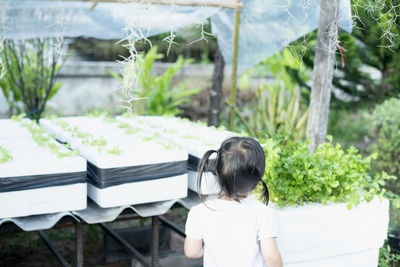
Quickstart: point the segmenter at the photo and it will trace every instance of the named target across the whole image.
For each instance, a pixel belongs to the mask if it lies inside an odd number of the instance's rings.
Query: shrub
[[[394,175],[398,179],[388,182],[388,189],[396,193],[400,193],[400,138],[400,99],[392,98],[387,100],[373,110],[371,117],[371,121],[373,128],[373,134],[376,141],[372,148],[373,151],[377,153],[378,156],[376,161],[373,165],[373,168],[378,171],[384,171],[391,175]]]
[[[303,112],[300,103],[300,96],[298,90],[293,89],[288,91],[278,85],[270,86],[261,85],[257,90],[255,96],[252,113],[247,118],[236,108],[233,109],[239,117],[249,135],[258,138],[264,136],[266,132],[269,134],[274,134],[282,128],[293,133],[293,137],[296,139],[301,139],[305,138],[307,118],[308,118],[308,109]],[[268,91],[268,97],[265,96]]]
[[[30,119],[39,120],[45,109],[47,101],[53,97],[63,84],[55,82],[55,75],[60,68],[60,64],[63,58],[63,53],[59,51],[62,44],[58,39],[50,38],[38,38],[31,40],[6,40],[3,48],[0,54],[4,63],[6,74],[0,80],[0,85],[9,107],[10,115],[17,114],[24,111]],[[23,108],[20,108],[22,102]]]
[[[385,192],[385,180],[393,178],[384,172],[373,177],[369,173],[371,160],[376,154],[363,158],[353,146],[346,151],[343,151],[339,144],[333,145],[329,137],[329,141],[319,146],[314,153],[310,152],[307,141],[293,140],[290,134],[284,132],[263,141],[266,158],[266,170],[263,178],[268,185],[270,192],[270,197],[272,201],[281,207],[288,205],[303,205],[304,203],[319,202],[325,204],[332,202],[347,202],[348,209],[357,204],[362,200],[371,201],[376,194],[382,197]]]
[[[191,96],[200,92],[201,88],[187,88],[185,82],[182,82],[177,85],[173,85],[173,80],[179,71],[187,64],[191,63],[192,59],[185,59],[181,56],[179,56],[176,62],[166,70],[163,74],[155,75],[153,71],[153,65],[155,61],[162,58],[162,54],[157,53],[157,47],[155,46],[145,54],[138,57],[140,73],[138,80],[139,89],[135,93],[139,99],[136,100],[132,103],[135,114],[140,115],[177,115],[181,113],[180,105],[189,102]],[[110,72],[111,75],[122,83],[122,79],[117,73]]]

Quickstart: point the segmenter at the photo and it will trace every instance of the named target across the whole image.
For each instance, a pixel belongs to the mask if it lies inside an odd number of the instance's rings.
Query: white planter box
[[[376,267],[378,263],[379,249],[383,244],[387,236],[387,232],[389,219],[389,204],[388,200],[384,199],[380,202],[377,198],[369,203],[364,202],[348,211],[346,204],[331,204],[327,205],[315,204],[306,205],[302,207],[290,207],[282,209],[278,209],[278,222],[279,228],[277,242],[279,249],[282,255],[285,267]]]
[[[201,191],[203,195],[219,194],[220,190],[220,186],[218,182],[216,177],[211,173],[207,171],[202,179]],[[197,192],[197,180],[198,172],[189,170],[188,173],[188,188],[192,190],[193,191]]]
[[[88,196],[102,207],[111,207],[160,201],[187,197],[187,169],[180,170],[182,164],[186,166],[188,156],[185,151],[175,148],[165,148],[157,138],[150,140],[142,141],[149,135],[139,132],[124,134],[125,129],[118,128],[118,123],[106,122],[103,118],[87,117],[68,117],[59,119],[65,122],[71,127],[76,127],[83,133],[90,133],[96,139],[105,139],[107,143],[103,150],[99,151],[98,147],[86,143],[82,139],[63,129],[52,120],[43,119],[39,122],[45,130],[53,134],[62,142],[69,142],[73,149],[79,149],[80,155],[88,161],[88,172],[90,179],[88,186]],[[119,147],[121,154],[115,155],[105,151],[114,147]],[[169,168],[161,167],[171,164]],[[97,176],[89,170],[96,172]],[[141,171],[147,168],[146,172]]]
[[[173,117],[151,116],[137,116],[139,117],[130,118],[118,117],[117,119],[133,125],[137,125],[141,127],[146,131],[150,133],[159,133],[164,139],[179,145],[188,152],[187,153],[198,160],[203,156],[206,151],[211,150],[217,150],[225,139],[236,135],[235,133],[223,130],[218,130],[214,128]],[[203,182],[202,189],[203,194],[214,194],[219,193],[220,187],[216,177],[212,176],[212,174],[207,174]],[[189,170],[188,185],[189,189],[197,192],[197,172],[193,168]],[[191,163],[189,158],[189,160],[189,166]]]
[[[0,218],[6,218],[75,210],[85,209],[87,202],[86,179],[86,162],[82,157],[75,156],[59,158],[46,147],[40,147],[30,138],[19,138],[13,139],[7,138],[5,139],[0,139],[0,144],[10,152],[12,160],[0,164]],[[60,145],[54,141],[55,145]]]
[[[87,183],[78,183],[69,185],[55,186],[46,187],[34,189],[5,192],[0,193],[0,218],[9,218],[43,214],[60,212],[82,210],[87,207]]]
[[[187,196],[187,174],[177,176],[145,181],[128,183],[107,187],[102,189],[95,186],[88,182],[88,196],[100,206],[105,208],[112,207],[148,203],[173,199],[179,199]]]
[[[10,119],[3,119],[1,120],[0,121],[0,139],[9,139],[24,138],[28,138],[30,139],[32,135],[31,134],[27,128],[20,126],[20,123]],[[31,121],[27,119],[26,119],[22,121],[29,122]]]

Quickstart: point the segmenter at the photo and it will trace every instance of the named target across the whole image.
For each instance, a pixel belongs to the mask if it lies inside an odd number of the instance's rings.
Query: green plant
[[[71,127],[67,122],[60,119],[50,119],[51,123],[59,127],[65,131],[70,132],[73,137],[80,139],[83,144],[87,144],[88,145],[97,147],[99,152],[104,151],[105,151],[110,154],[119,155],[121,154],[121,151],[118,146],[106,149],[107,143],[107,139],[106,141],[103,137],[97,138],[95,138],[93,134],[86,132],[81,131],[77,126]]]
[[[375,107],[370,118],[372,123],[373,131],[376,142],[372,147],[372,150],[378,154],[377,159],[373,166],[378,171],[384,171],[397,177],[397,180],[390,181],[387,188],[395,193],[400,193],[400,165],[398,164],[400,161],[400,118],[399,114],[400,106],[400,99],[396,98],[391,98],[382,103],[382,104]]]
[[[10,153],[6,148],[1,145],[0,146],[0,163],[4,163],[13,159],[12,155]]]
[[[387,240],[386,240],[384,245],[380,250],[379,257],[379,261],[378,266],[381,267],[398,267],[400,263],[400,256],[399,252],[392,251],[390,247],[387,243]]]
[[[36,121],[26,120],[24,121],[25,114],[24,113],[17,116],[13,115],[11,119],[19,123],[21,127],[27,128],[36,144],[41,147],[46,147],[50,149],[53,154],[60,158],[74,156],[79,155],[79,150],[72,151],[68,149],[69,143],[61,145],[55,141],[53,136],[47,133],[42,127],[38,125]]]
[[[121,154],[121,150],[120,150],[119,146],[115,146],[117,147],[113,147],[112,149],[107,150],[108,153],[116,155],[120,155]]]
[[[54,96],[61,87],[62,83],[55,83],[55,75],[61,65],[57,65],[63,56],[59,50],[60,44],[59,40],[53,39],[38,39],[24,41],[14,40],[6,40],[3,48],[1,52],[1,56],[5,66],[6,74],[0,80],[0,86],[9,106],[10,115],[20,113],[21,109],[18,103],[22,102],[24,111],[30,119],[39,120],[45,108],[46,102]]]
[[[253,101],[250,104],[249,112],[242,111],[235,107],[234,110],[238,116],[242,125],[244,125],[244,130],[251,136],[258,138],[262,138],[266,133],[270,134],[274,134],[281,128],[292,132],[295,139],[301,139],[305,137],[306,125],[308,114],[308,109],[303,105],[301,95],[304,85],[298,81],[309,81],[308,74],[305,72],[301,62],[301,58],[296,54],[292,53],[289,48],[286,48],[275,54],[242,75],[239,82],[241,89],[249,87],[250,76],[263,77],[269,74],[274,76],[276,82],[268,85],[261,84],[256,90]],[[239,125],[239,129],[243,130],[243,126]],[[292,77],[301,77],[297,80]],[[295,72],[297,76],[291,74]]]
[[[362,200],[369,201],[376,195],[382,197],[385,192],[384,188],[386,180],[394,178],[383,172],[372,177],[369,173],[371,160],[376,157],[373,155],[363,158],[354,147],[349,148],[346,152],[342,150],[339,144],[333,145],[329,137],[329,141],[319,146],[314,153],[310,152],[307,141],[293,140],[292,136],[286,132],[283,131],[272,138],[268,138],[262,141],[264,147],[266,159],[266,170],[263,178],[268,185],[270,190],[271,201],[282,207],[289,205],[302,205],[305,203],[317,202],[325,204],[329,202],[347,202],[348,209],[357,204]],[[257,190],[262,190],[261,187]]]
[[[10,74],[10,72],[5,72],[3,77],[0,80],[0,86],[8,106],[8,112],[10,116],[22,113],[22,110],[20,106],[20,102],[22,102],[22,98],[20,92],[20,91],[15,85]],[[13,61],[13,64],[15,64],[15,61]]]
[[[258,138],[262,138],[266,133],[271,134],[275,134],[281,128],[282,128],[293,133],[294,138],[301,139],[305,137],[306,124],[308,115],[308,109],[303,112],[300,106],[300,99],[299,92],[294,90],[287,91],[279,86],[265,86],[261,85],[256,91],[254,103],[251,107],[254,107],[253,113],[246,117],[236,108],[234,110],[241,120],[250,136]],[[268,91],[268,97],[266,94]]]
[[[175,115],[181,113],[180,105],[190,101],[190,96],[196,94],[200,91],[200,88],[196,88],[188,89],[183,81],[177,86],[172,85],[172,80],[183,66],[192,62],[192,59],[185,59],[181,56],[179,56],[176,62],[171,66],[161,75],[154,75],[153,70],[153,63],[157,60],[163,58],[162,54],[157,53],[157,47],[155,46],[146,53],[146,54],[138,56],[139,67],[140,73],[138,82],[139,84],[137,92],[135,91],[136,95],[139,99],[135,100],[132,104],[136,115],[165,115],[163,114]],[[112,76],[122,82],[122,78],[118,74],[110,72]]]

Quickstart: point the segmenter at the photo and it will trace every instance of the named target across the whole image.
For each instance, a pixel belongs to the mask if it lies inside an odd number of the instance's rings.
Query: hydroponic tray
[[[0,139],[0,145],[10,156],[7,160],[0,163],[0,218],[18,217],[39,214],[85,209],[87,201],[86,182],[86,160],[77,156],[69,156],[60,158],[49,149],[47,145],[39,146],[32,138]],[[60,152],[68,152],[65,148],[53,140],[49,140],[51,144],[59,148]]]
[[[156,136],[150,136],[139,130],[109,118],[99,117],[68,117],[55,119],[43,119],[39,122],[45,130],[55,135],[60,142],[68,142],[72,148],[80,150],[80,155],[88,161],[88,196],[102,207],[111,207],[153,202],[186,197],[187,193],[187,164],[188,154],[183,150],[175,147]]]
[[[20,125],[24,122],[30,122],[30,120],[26,119],[20,121],[16,121],[11,119],[1,119],[0,122],[0,139],[5,139],[26,138],[31,138],[31,134],[27,128]]]
[[[194,191],[197,191],[197,181],[198,171],[197,173],[198,162],[205,152],[209,150],[217,150],[223,141],[228,138],[236,135],[235,133],[213,127],[209,127],[205,125],[174,117],[150,116],[140,116],[131,118],[119,117],[117,119],[142,128],[152,134],[159,133],[162,138],[179,145],[189,153],[188,174],[188,188]],[[208,172],[203,179],[201,190],[203,194],[215,194],[220,191],[220,187],[215,176],[212,173]]]

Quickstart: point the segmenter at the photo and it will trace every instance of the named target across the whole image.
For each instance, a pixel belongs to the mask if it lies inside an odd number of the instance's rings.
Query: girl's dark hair
[[[262,179],[265,169],[265,156],[262,148],[258,141],[252,138],[246,137],[231,137],[223,142],[218,150],[210,150],[206,152],[199,162],[198,171],[198,193],[202,201],[205,201],[201,191],[202,178],[206,172],[211,172],[217,176],[221,189],[220,195],[229,197],[238,201],[241,198],[256,187],[260,181],[263,186],[263,196],[267,206],[269,199],[269,192],[266,184]],[[209,159],[216,152],[216,158]]]

